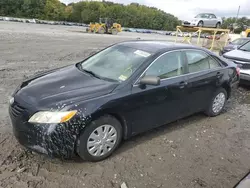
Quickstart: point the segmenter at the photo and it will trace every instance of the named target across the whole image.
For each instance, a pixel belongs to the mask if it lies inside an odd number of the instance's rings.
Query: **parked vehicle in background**
[[[129,32],[131,32],[131,29],[129,28],[122,28],[122,31]]]
[[[240,67],[240,76],[241,82],[248,84],[250,84],[250,41],[248,41],[248,42],[234,50],[227,52],[224,55],[223,53],[223,57],[234,62],[235,63]]]
[[[182,33],[177,33],[178,38],[179,37],[183,37],[185,35]]]
[[[183,35],[185,37],[190,37],[192,35],[190,33],[186,32],[184,32]]]
[[[206,35],[205,39],[206,38],[212,40],[214,36],[212,35]],[[215,36],[215,40],[219,40],[221,36],[220,34],[216,34]]]
[[[168,31],[164,34],[167,35],[169,35],[173,32],[169,31]]]
[[[199,14],[192,19],[191,20],[187,20],[183,21],[182,25],[185,26],[189,26],[206,27],[213,27],[220,28],[222,23],[222,19],[218,17],[214,14],[208,13],[202,13],[200,14]]]
[[[194,32],[190,35],[193,37],[198,37],[198,33],[196,32]]]
[[[201,33],[200,36],[200,38],[205,38],[209,35],[205,33]]]
[[[223,47],[224,48],[220,51],[220,55],[222,55],[227,52],[231,51],[238,48],[240,46],[250,41],[250,38],[240,38],[236,39],[230,42],[229,43],[227,46]]]
[[[36,21],[35,19],[28,19],[27,18],[26,23],[34,23],[35,25]]]
[[[237,85],[239,78],[236,65],[224,59],[205,49],[189,45],[155,41],[139,41],[125,42],[113,45],[86,59],[81,62],[37,75],[23,82],[15,91],[10,100],[9,111],[15,136],[20,143],[31,150],[51,156],[56,156],[64,158],[70,158],[76,153],[85,160],[96,161],[102,160],[110,156],[119,145],[122,139],[127,139],[135,135],[198,112],[204,112],[209,116],[216,116],[221,113],[233,89]]]

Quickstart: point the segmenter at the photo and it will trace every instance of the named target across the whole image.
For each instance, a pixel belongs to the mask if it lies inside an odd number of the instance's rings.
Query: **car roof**
[[[171,42],[161,41],[149,41],[141,40],[138,40],[134,41],[130,41],[119,43],[119,45],[123,45],[140,50],[147,51],[147,52],[156,53],[162,51],[174,50],[175,49],[192,48],[199,49],[199,47],[196,47],[192,45],[180,43]]]
[[[206,12],[204,13],[200,13],[196,15],[205,14],[211,14],[216,15],[214,13],[210,13]]]

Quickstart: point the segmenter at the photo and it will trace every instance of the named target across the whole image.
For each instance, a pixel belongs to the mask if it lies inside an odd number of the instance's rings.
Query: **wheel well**
[[[128,135],[128,129],[126,121],[123,117],[117,114],[113,113],[108,113],[108,115],[112,116],[117,119],[120,123],[122,127],[123,135],[123,139],[127,139]]]
[[[197,24],[198,27],[200,22],[201,23],[202,23],[203,26],[204,24],[203,20],[199,20]]]
[[[122,127],[123,135],[123,139],[127,139],[128,137],[128,127],[125,119],[120,115],[116,113],[104,112],[103,113],[99,113],[92,116],[91,121],[93,121],[99,119],[101,117],[106,115],[111,116],[118,120],[120,123]]]
[[[222,88],[224,88],[226,90],[227,94],[227,99],[229,99],[231,95],[231,89],[228,83],[224,83],[223,85],[222,83]]]

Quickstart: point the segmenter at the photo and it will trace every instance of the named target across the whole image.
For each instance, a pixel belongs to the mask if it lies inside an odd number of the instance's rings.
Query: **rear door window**
[[[211,14],[210,17],[214,19],[217,17],[213,14]]]
[[[185,52],[187,59],[188,63],[188,67],[189,73],[193,73],[207,70],[215,68],[220,66],[219,62],[218,62],[210,56],[204,52],[196,50],[187,50]]]

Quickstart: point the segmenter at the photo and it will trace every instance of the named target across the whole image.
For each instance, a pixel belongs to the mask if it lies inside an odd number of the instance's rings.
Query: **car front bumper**
[[[181,23],[183,24],[181,25],[185,26],[189,26],[193,27],[198,25],[198,23],[196,20],[195,22],[191,21],[185,21]]]
[[[56,157],[65,159],[72,158],[75,154],[75,149],[77,138],[80,133],[80,125],[72,123],[54,124],[37,124],[29,123],[28,120],[30,116],[28,110],[21,107],[15,103],[9,106],[9,113],[13,128],[14,135],[20,144],[30,150],[34,151],[38,153],[45,154],[51,157]]]

